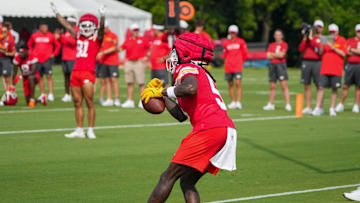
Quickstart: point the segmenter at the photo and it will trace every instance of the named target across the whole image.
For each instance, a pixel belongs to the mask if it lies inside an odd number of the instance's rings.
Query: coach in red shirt
[[[11,58],[12,57],[14,56],[16,51],[16,47],[14,39],[10,37],[10,27],[8,26],[2,26],[1,28],[0,43],[0,76],[1,74],[5,83],[5,90],[7,94],[10,94],[11,78],[12,69]]]
[[[44,83],[42,77],[45,74],[47,78],[48,84],[49,93],[48,98],[49,101],[54,101],[53,89],[52,72],[52,68],[53,58],[59,53],[60,47],[60,43],[56,40],[54,35],[48,31],[48,25],[42,22],[39,26],[39,31],[33,34],[30,38],[28,42],[28,46],[29,50],[33,53],[36,58],[38,58],[38,62],[36,65],[36,67],[41,76],[41,79],[39,83],[42,94],[40,97],[44,97]]]
[[[347,44],[346,39],[338,35],[339,29],[336,24],[329,24],[329,30],[330,34],[323,46],[321,47],[320,52],[322,55],[322,62],[320,74],[319,89],[317,94],[317,98],[316,107],[312,113],[312,115],[317,116],[321,115],[323,113],[322,108],[324,96],[324,88],[332,88],[331,104],[329,111],[330,116],[336,116],[335,107],[337,96],[337,88],[341,87],[341,80],[344,64],[344,59],[347,53]]]
[[[145,77],[146,61],[148,58],[146,55],[148,50],[150,46],[149,42],[143,37],[139,36],[139,26],[136,24],[132,24],[130,27],[131,33],[131,37],[125,40],[125,42],[119,47],[119,51],[126,51],[126,60],[124,67],[125,77],[125,81],[128,86],[128,99],[122,105],[123,108],[134,108],[135,106],[133,99],[134,85],[135,79],[138,84],[140,93],[144,90]],[[138,108],[143,108],[142,107],[141,99],[138,104]]]

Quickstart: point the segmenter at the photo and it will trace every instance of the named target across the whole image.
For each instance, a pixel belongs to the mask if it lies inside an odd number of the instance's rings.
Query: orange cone
[[[298,117],[302,117],[303,115],[302,111],[303,109],[304,98],[304,94],[300,93],[299,92],[296,96],[296,116]]]

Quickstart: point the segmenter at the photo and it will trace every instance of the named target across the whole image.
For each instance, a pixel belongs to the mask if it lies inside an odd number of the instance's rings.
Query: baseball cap
[[[339,30],[338,26],[335,24],[330,24],[328,28],[329,32],[338,32]]]
[[[139,26],[137,24],[133,24],[130,26],[130,30],[139,30]]]
[[[324,27],[324,24],[322,20],[316,20],[313,25],[316,26]]]
[[[77,19],[75,17],[69,16],[71,17],[67,17],[66,20],[69,22],[77,23]]]
[[[360,31],[360,24],[357,24],[355,27],[355,31]]]
[[[185,29],[189,28],[188,27],[188,23],[186,21],[182,20],[180,20],[180,28]]]
[[[237,25],[230,25],[228,29],[228,32],[231,33],[238,33],[239,31],[239,29]]]
[[[164,26],[163,25],[159,25],[155,24],[153,25],[153,29],[158,30],[164,30]]]

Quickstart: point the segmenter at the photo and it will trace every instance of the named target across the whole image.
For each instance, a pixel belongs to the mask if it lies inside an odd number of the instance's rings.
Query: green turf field
[[[21,86],[17,85],[20,102],[14,107],[0,107],[0,202],[123,202],[127,203],[146,202],[161,173],[168,165],[182,138],[192,130],[190,124],[175,125],[176,121],[166,112],[160,115],[151,115],[140,109],[123,109],[115,107],[101,107],[98,103],[98,93],[96,97],[97,109],[96,126],[104,128],[94,130],[97,136],[97,140],[79,139],[67,139],[62,135],[75,126],[74,112],[71,103],[62,103],[63,89],[63,80],[60,67],[56,66],[54,70],[55,96],[57,100],[45,107],[37,106],[33,109],[26,108]],[[289,113],[284,110],[284,103],[280,87],[276,99],[276,111],[267,112],[262,110],[268,99],[267,69],[249,69],[244,69],[243,92],[243,110],[229,110],[229,115],[234,119],[238,131],[237,170],[233,173],[222,171],[216,176],[210,175],[204,176],[197,185],[203,202],[255,196],[360,183],[360,115],[351,113],[354,91],[353,86],[346,104],[346,111],[335,117],[328,117],[330,93],[326,92],[325,109],[326,115],[319,117],[305,116],[301,118],[293,118],[294,112]],[[309,202],[320,203],[347,202],[342,196],[343,191],[352,191],[354,187],[244,201],[245,202],[260,202],[283,203],[294,202],[305,203]],[[291,68],[289,84],[293,109],[295,105],[295,92],[302,92],[302,87],[299,83],[300,71]],[[217,86],[227,104],[229,99],[222,69],[210,70],[218,81]],[[184,202],[178,182],[167,202]],[[121,102],[126,100],[126,89],[121,70],[120,85]],[[150,124],[163,124],[172,123],[167,126],[163,125],[156,126]]]

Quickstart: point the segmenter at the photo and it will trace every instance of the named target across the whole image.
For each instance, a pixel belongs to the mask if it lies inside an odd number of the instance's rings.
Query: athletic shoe
[[[69,94],[65,94],[63,98],[62,99],[63,102],[71,102],[72,100],[71,96]]]
[[[119,99],[115,99],[114,105],[118,107],[122,106],[121,105],[120,100]]]
[[[102,103],[102,106],[113,106],[113,104],[114,104],[112,99],[107,99],[106,101]]]
[[[88,129],[87,133],[87,137],[90,139],[96,139],[96,138],[95,134],[93,130]]]
[[[28,107],[32,107],[31,108],[35,107],[36,103],[36,102],[34,99],[30,99],[29,104],[28,102]]]
[[[236,102],[236,108],[241,109],[242,109],[242,104],[240,102]]]
[[[320,115],[321,115],[325,114],[324,110],[322,109],[324,108],[320,108]]]
[[[67,134],[63,135],[67,138],[85,138],[85,135],[83,130],[81,129],[76,129],[76,130],[69,134]]]
[[[290,104],[286,104],[285,109],[287,111],[292,111],[292,108]]]
[[[336,106],[335,111],[338,112],[343,112],[344,110],[344,105],[340,103]]]
[[[37,99],[42,105],[46,106],[47,104],[47,98],[46,94],[41,94],[39,98]]]
[[[48,94],[48,100],[50,101],[54,101],[54,96],[51,92],[51,94]]]
[[[336,116],[335,108],[330,108],[329,111],[329,115],[332,116]]]
[[[303,109],[302,113],[305,114],[311,114],[312,113],[312,109],[307,107]]]
[[[4,106],[4,102],[2,101],[0,101],[0,106]]]
[[[267,105],[263,107],[263,110],[275,110],[275,105],[273,104],[268,103]]]
[[[233,100],[230,104],[229,103],[227,107],[230,109],[234,109],[237,108],[236,102],[234,101]]]
[[[138,108],[144,109],[143,108],[142,101],[140,100],[138,104]]]
[[[135,105],[133,100],[126,100],[125,103],[124,103],[120,106],[123,108],[135,108]]]
[[[315,116],[319,116],[323,113],[321,113],[321,109],[317,107],[313,110],[312,115]]]
[[[352,109],[352,112],[355,113],[359,113],[359,106],[356,104],[355,103]]]
[[[349,193],[343,193],[344,197],[350,200],[355,201],[360,201],[360,187],[358,187],[357,190],[355,190]]]
[[[99,99],[99,103],[101,106],[104,102],[104,99],[102,98]]]

